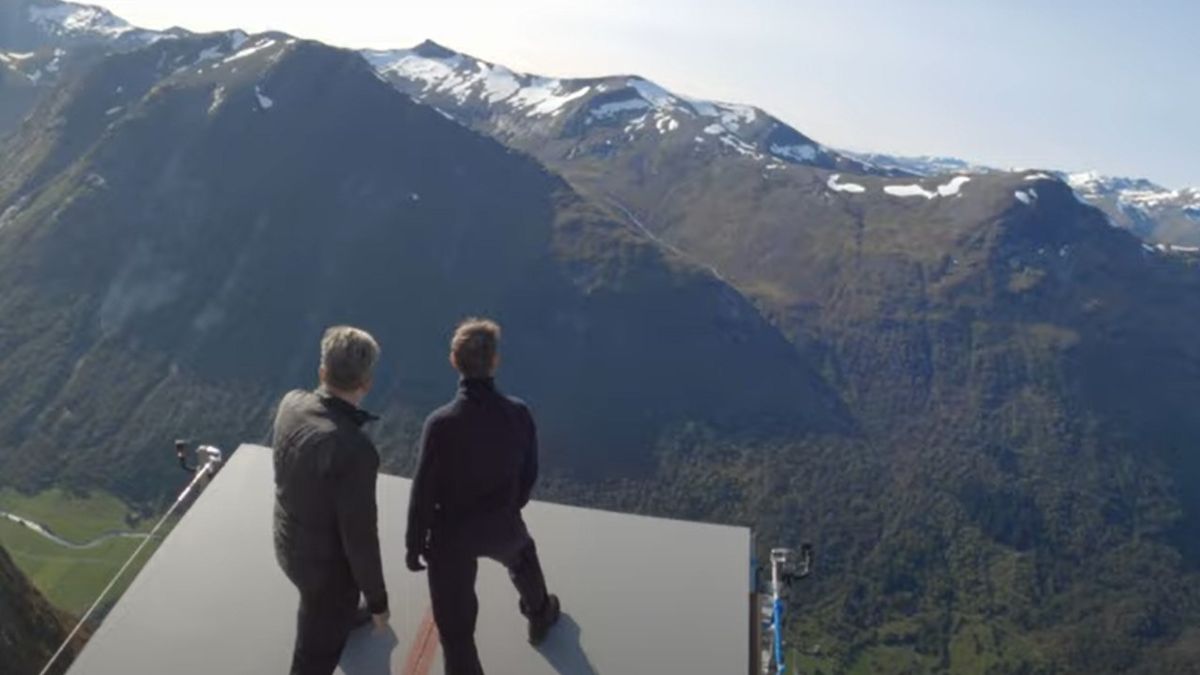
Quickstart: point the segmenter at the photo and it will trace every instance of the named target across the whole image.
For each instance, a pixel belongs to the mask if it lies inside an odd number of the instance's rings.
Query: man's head
[[[452,339],[450,359],[453,366],[464,378],[475,379],[492,377],[499,363],[498,347],[501,335],[501,327],[490,319],[470,318],[462,322],[457,328]]]
[[[379,345],[368,332],[349,326],[334,326],[326,331],[321,342],[321,362],[319,374],[321,383],[333,393],[349,400],[357,406],[370,390],[373,380],[373,370],[380,353]]]

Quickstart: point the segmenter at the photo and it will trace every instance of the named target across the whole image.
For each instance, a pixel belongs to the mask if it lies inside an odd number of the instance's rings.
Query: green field
[[[0,519],[0,544],[6,548],[22,571],[56,607],[76,615],[86,610],[124,562],[140,544],[140,540],[125,538],[108,540],[92,548],[77,550],[63,547],[22,526],[5,519]],[[70,495],[56,489],[34,495],[24,495],[12,490],[0,490],[0,511],[7,511],[42,524],[60,537],[80,544],[112,532],[125,531],[147,531],[154,522],[135,522],[127,506],[113,496],[99,492],[86,496]],[[152,542],[126,574],[108,600],[116,600],[156,548],[158,542]]]

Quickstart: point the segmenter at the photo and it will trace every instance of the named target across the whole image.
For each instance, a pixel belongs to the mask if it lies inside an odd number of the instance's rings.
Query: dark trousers
[[[534,542],[520,516],[506,515],[440,528],[432,534],[432,549],[428,557],[428,576],[433,612],[440,636],[446,675],[484,675],[474,639],[478,609],[478,601],[475,588],[479,557],[489,558],[505,566],[520,597],[520,612],[526,616],[538,613],[543,609],[548,597],[546,585]]]
[[[300,593],[291,675],[330,675],[337,667],[351,630],[359,601],[360,593],[344,561],[280,561],[284,571]]]

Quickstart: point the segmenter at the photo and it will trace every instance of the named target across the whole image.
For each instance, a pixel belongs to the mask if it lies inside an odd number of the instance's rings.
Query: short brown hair
[[[477,318],[468,318],[457,326],[451,342],[451,353],[455,366],[465,378],[482,378],[491,376],[501,335],[501,327],[492,320]]]
[[[347,391],[353,391],[365,385],[371,378],[372,371],[379,357],[380,349],[375,339],[366,331],[348,326],[335,326],[326,330],[321,342],[321,365],[324,369],[326,383],[335,388]]]

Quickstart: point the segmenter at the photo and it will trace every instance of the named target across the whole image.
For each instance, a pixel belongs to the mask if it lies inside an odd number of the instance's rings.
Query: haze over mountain
[[[755,525],[761,545],[814,539],[821,571],[798,595],[794,640],[807,668],[831,672],[1190,673],[1200,661],[1200,457],[1200,342],[1200,267],[1188,251],[1160,250],[1117,227],[1054,172],[956,169],[950,174],[839,152],[751,107],[689,100],[635,76],[566,81],[523,75],[427,43],[413,50],[356,53],[282,35],[146,33],[73,6],[0,0],[8,19],[55,14],[56,22],[7,22],[0,34],[14,88],[28,97],[10,114],[23,120],[0,147],[0,481],[29,491],[53,484],[106,489],[148,506],[170,493],[170,441],[182,434],[224,446],[263,438],[280,391],[313,383],[318,335],[331,322],[360,323],[382,339],[385,365],[369,404],[385,417],[376,431],[390,471],[407,472],[421,416],[452,391],[444,343],[453,321],[473,312],[497,316],[507,328],[503,381],[532,402],[542,423],[547,497],[612,508]]]

